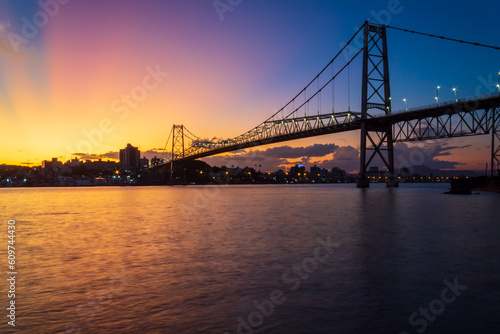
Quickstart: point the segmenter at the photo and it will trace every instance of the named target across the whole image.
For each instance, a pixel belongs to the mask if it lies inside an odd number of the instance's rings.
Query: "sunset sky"
[[[323,68],[366,20],[476,42],[500,46],[498,27],[499,1],[490,0],[473,3],[465,1],[336,1],[258,0],[230,1],[170,0],[122,1],[43,0],[39,1],[1,1],[0,6],[0,163],[17,164],[28,162],[38,164],[55,156],[64,161],[77,156],[83,158],[116,158],[118,151],[129,143],[140,148],[150,158],[163,148],[173,124],[182,124],[201,138],[229,138],[242,134],[264,120],[281,107]],[[389,30],[388,35],[393,110],[404,109],[403,97],[407,99],[408,108],[433,104],[437,84],[441,86],[440,101],[453,100],[452,86],[457,88],[457,97],[462,98],[495,92],[500,68],[500,51],[445,41]],[[265,171],[300,161],[329,168],[336,166],[352,171],[358,168],[359,131],[312,138],[256,148],[252,151],[204,159],[211,164],[262,165]],[[483,169],[490,156],[491,136],[479,136],[412,145],[397,145],[396,161],[408,161],[411,150],[424,151],[424,164],[431,168]],[[352,108],[358,111],[360,90],[351,93]],[[338,109],[347,109],[347,97],[339,94],[336,103]],[[360,69],[354,68],[350,74],[360,82]],[[231,9],[223,12],[217,5],[221,3]]]

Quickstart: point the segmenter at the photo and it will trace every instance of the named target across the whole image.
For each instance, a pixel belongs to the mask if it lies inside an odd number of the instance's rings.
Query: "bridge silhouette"
[[[491,134],[491,175],[500,165],[500,94],[492,94],[440,103],[436,92],[436,104],[393,113],[391,101],[386,29],[407,30],[366,22],[332,60],[291,100],[266,120],[243,134],[229,139],[213,141],[200,139],[182,125],[173,125],[165,148],[171,143],[170,159],[151,168],[170,172],[171,176],[174,170],[174,164],[181,162],[257,146],[322,135],[357,130],[361,131],[360,152],[360,167],[357,187],[369,187],[367,173],[370,165],[375,157],[379,157],[387,169],[387,185],[393,187],[398,186],[394,165],[394,143],[467,136]],[[335,111],[335,80],[347,72],[347,88],[350,95],[350,65],[362,53],[361,111],[350,111],[350,97],[348,110]],[[500,50],[500,48],[486,45],[410,31],[409,32]],[[363,47],[356,51],[351,58],[350,54],[353,42],[362,33]],[[347,56],[343,61],[341,55]]]

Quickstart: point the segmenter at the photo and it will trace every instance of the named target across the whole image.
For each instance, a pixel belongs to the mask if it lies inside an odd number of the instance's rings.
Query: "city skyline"
[[[201,4],[190,1],[164,4],[123,2],[120,7],[107,3],[46,0],[40,4],[3,2],[0,26],[2,57],[0,63],[3,75],[0,82],[3,133],[1,162],[19,164],[28,161],[39,163],[48,157],[95,159],[118,155],[117,148],[131,141],[143,151],[158,155],[167,137],[171,124],[185,124],[203,138],[225,138],[237,136],[268,117],[285,103],[330,59],[365,20],[496,45],[500,45],[499,37],[490,29],[484,29],[470,22],[431,21],[446,11],[449,17],[465,9],[466,5],[448,2],[431,6],[404,1],[362,2],[363,10],[354,11],[353,4],[306,4],[302,2],[244,2],[225,10],[209,2]],[[497,51],[426,39],[391,31],[388,39],[394,111],[435,103],[437,85],[440,102],[494,92],[499,67]],[[267,169],[304,162],[310,164],[341,165],[350,172],[358,170],[359,134],[354,132],[293,141],[257,148],[250,152],[205,158],[210,165],[223,165],[225,161],[258,156]],[[482,170],[489,159],[490,138],[483,136],[474,138],[443,140],[434,145],[422,144],[424,148],[415,148],[413,144],[398,144],[400,157],[409,160],[407,149],[423,151],[427,160],[423,163],[433,168]],[[353,68],[352,109],[358,110],[360,92],[354,82],[360,79],[360,68]],[[494,17],[494,9],[484,13],[485,7],[498,5],[492,1],[466,9]],[[338,88],[336,105],[339,110],[347,109],[346,91]],[[430,51],[422,53],[418,49],[425,45]]]

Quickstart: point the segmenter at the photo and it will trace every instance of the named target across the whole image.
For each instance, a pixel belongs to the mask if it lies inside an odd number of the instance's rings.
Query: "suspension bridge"
[[[175,163],[257,146],[322,135],[356,130],[360,131],[360,166],[357,187],[369,187],[367,175],[368,169],[374,158],[379,157],[388,171],[387,186],[398,186],[394,165],[394,143],[491,134],[491,174],[500,167],[500,94],[492,94],[440,103],[436,94],[436,104],[397,112],[393,112],[391,105],[391,98],[387,44],[387,29],[393,29],[499,50],[499,47],[464,41],[377,24],[366,21],[363,25],[337,54],[302,90],[280,109],[263,122],[243,134],[230,139],[213,141],[200,139],[182,125],[173,125],[165,149],[171,144],[170,158],[160,164],[150,167],[157,170],[169,171],[172,176]],[[347,72],[347,85],[350,89],[350,67],[353,61],[362,56],[361,101],[360,111],[350,111],[350,104],[347,111],[335,111],[335,80]],[[351,55],[352,43],[362,33],[363,46]],[[347,52],[347,57],[342,58]]]

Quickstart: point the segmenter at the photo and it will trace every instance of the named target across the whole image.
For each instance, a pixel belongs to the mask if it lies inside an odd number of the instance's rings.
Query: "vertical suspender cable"
[[[351,104],[350,95],[350,44],[349,44],[347,49],[348,51],[348,62],[349,60],[348,67],[348,110],[350,113],[350,102]]]
[[[334,96],[335,98],[334,84],[335,80],[332,80],[332,114],[334,113],[335,109],[335,101]],[[333,62],[332,64],[332,79],[334,75],[334,73]]]
[[[321,105],[321,91],[319,91],[318,105],[318,109],[317,114],[319,117]],[[319,78],[318,76],[317,83],[317,90],[319,90]]]

